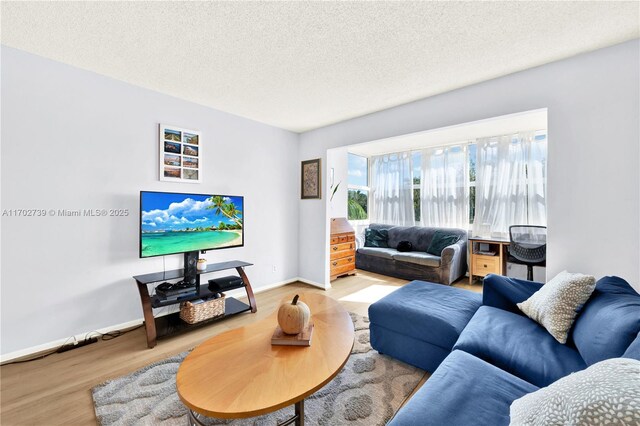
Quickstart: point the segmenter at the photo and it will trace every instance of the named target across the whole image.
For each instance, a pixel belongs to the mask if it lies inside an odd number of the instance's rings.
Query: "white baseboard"
[[[75,341],[81,341],[85,339],[85,337],[100,336],[98,333],[106,334],[114,331],[127,329],[143,324],[143,318],[138,319],[115,325],[74,335],[68,338],[64,338],[12,352],[6,354],[0,355],[0,365],[15,359],[25,357],[30,355],[48,352],[61,346],[66,343],[71,343]]]
[[[308,284],[326,290],[331,288],[331,284],[327,284],[327,285],[316,282],[299,277],[298,276],[297,280],[306,284]]]
[[[16,359],[50,351],[59,347],[66,343],[83,340],[87,337],[96,336],[100,336],[96,332],[105,334],[106,333],[130,328],[143,324],[143,318],[139,318],[134,320],[119,324],[81,333],[67,338],[64,338],[1,355],[0,356],[0,365]],[[298,281],[325,289],[324,285],[297,277],[289,279],[264,286],[254,289],[254,294],[260,293],[290,284]],[[234,297],[247,296],[243,289],[238,289],[227,293],[227,295]],[[156,317],[158,317],[170,314],[173,311],[167,310],[161,313],[156,313]]]

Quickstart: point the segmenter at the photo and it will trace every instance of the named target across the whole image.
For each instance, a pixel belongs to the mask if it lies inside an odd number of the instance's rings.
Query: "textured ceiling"
[[[217,2],[1,2],[1,39],[3,44],[204,105],[298,132],[312,129],[613,44],[639,37],[640,2],[629,2]]]

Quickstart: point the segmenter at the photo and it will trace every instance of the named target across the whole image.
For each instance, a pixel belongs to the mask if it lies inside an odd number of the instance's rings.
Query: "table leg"
[[[236,269],[238,273],[242,279],[245,284],[245,290],[246,290],[249,303],[252,313],[257,313],[257,306],[255,300],[254,294],[249,280],[242,267],[237,267]]]
[[[281,423],[276,426],[287,426],[293,424],[296,426],[304,426],[304,399],[295,403],[295,412],[294,416]],[[195,414],[192,410],[188,409],[188,418],[187,418],[189,426],[205,426],[205,424],[198,419]]]
[[[151,301],[148,290],[147,285],[137,282],[139,292],[140,296],[145,323],[145,329],[147,338],[147,342],[148,348],[152,348],[156,346],[156,339],[157,335],[156,332],[155,321],[152,310]]]
[[[297,402],[295,404],[295,425],[298,426],[304,426],[304,399]]]
[[[304,399],[295,403],[294,408],[295,408],[295,412],[294,416],[281,423],[276,426],[286,426],[291,425],[300,426],[304,426]]]
[[[191,426],[205,426],[205,424],[198,420],[195,414],[192,410],[188,409],[188,425]]]

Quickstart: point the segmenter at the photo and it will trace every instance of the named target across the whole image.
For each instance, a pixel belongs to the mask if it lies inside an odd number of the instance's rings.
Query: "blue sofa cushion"
[[[586,365],[577,350],[567,345],[560,344],[541,326],[529,318],[499,309],[487,306],[481,306],[478,310],[460,336],[453,348],[465,351],[482,359],[537,386],[543,387],[570,373],[584,369]]]
[[[387,426],[411,426],[415,425],[428,426],[454,425],[459,426],[474,425],[490,425],[494,426],[509,425],[510,403],[528,393],[536,391],[537,387],[479,359],[462,351],[454,351],[447,357],[436,371],[396,415]]]
[[[627,349],[623,355],[622,356],[622,357],[635,359],[640,361],[640,333],[639,333],[636,338]]]
[[[393,292],[369,307],[369,314],[370,322],[395,332],[434,344],[448,350],[452,348],[458,337],[470,319],[481,304],[481,295],[470,291],[452,287],[420,281],[414,281]],[[407,352],[412,349],[406,348]]]
[[[640,332],[640,296],[624,279],[613,276],[607,276],[598,280],[595,291],[587,302],[574,324],[572,337],[576,347],[588,365],[607,359],[621,356]]]
[[[521,303],[529,298],[543,286],[543,283],[529,281],[492,274],[488,274],[483,281],[483,305],[489,306],[516,313],[520,315],[524,315],[517,306],[517,303]]]

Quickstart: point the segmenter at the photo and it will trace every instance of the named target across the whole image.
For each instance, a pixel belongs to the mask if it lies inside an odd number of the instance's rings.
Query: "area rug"
[[[351,313],[355,328],[355,343],[350,357],[344,368],[331,382],[305,400],[305,422],[310,425],[385,425],[419,383],[426,372],[378,353],[371,348],[369,341],[369,318]],[[187,409],[180,401],[176,391],[176,373],[181,362],[188,355],[188,351],[143,368],[131,374],[100,384],[92,389],[97,420],[100,425],[187,425]],[[248,419],[229,420],[208,418],[200,418],[206,425],[274,425],[293,416],[293,405],[267,415]]]

